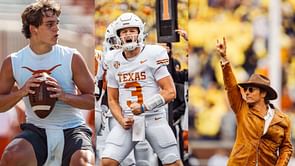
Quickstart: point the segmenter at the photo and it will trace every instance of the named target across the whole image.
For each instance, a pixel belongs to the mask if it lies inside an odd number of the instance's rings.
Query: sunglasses
[[[242,89],[244,89],[244,93],[245,92],[249,91],[251,93],[256,90],[260,88],[252,87],[246,87]]]

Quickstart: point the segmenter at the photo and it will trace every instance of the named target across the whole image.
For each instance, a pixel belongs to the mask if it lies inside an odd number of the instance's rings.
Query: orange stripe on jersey
[[[169,59],[167,58],[163,59],[161,59],[156,61],[156,62],[169,61]]]
[[[167,59],[163,59],[165,60],[161,60],[157,61],[157,63],[162,62],[168,62],[170,60]]]
[[[157,65],[162,64],[169,64],[169,59],[162,59],[164,60],[160,60],[156,61]]]
[[[170,63],[166,62],[160,62],[162,63],[157,63],[157,65],[163,64],[164,65],[168,65]]]

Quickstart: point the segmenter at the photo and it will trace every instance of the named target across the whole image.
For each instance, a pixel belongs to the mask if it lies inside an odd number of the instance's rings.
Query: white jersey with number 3
[[[166,66],[167,66],[169,62],[169,58],[165,48],[161,46],[155,45],[145,45],[142,49],[139,55],[138,55],[131,60],[127,60],[123,55],[121,50],[117,50],[115,51],[111,62],[107,64],[108,69],[107,76],[108,83],[108,87],[114,88],[118,88],[119,92],[119,99],[120,105],[125,114],[130,114],[131,112],[130,107],[129,107],[132,102],[136,102],[140,104],[143,104],[145,100],[149,99],[160,92],[160,88],[157,83],[157,81],[165,77],[170,75]],[[146,114],[164,113],[163,107],[155,110],[151,110],[145,113]]]

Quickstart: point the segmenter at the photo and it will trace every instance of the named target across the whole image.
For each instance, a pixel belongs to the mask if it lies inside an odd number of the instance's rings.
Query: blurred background
[[[190,45],[189,64],[189,105],[190,109],[189,114],[189,138],[191,150],[191,157],[190,161],[191,165],[198,165],[221,166],[225,165],[235,139],[235,116],[229,106],[224,88],[219,58],[215,51],[215,47],[217,39],[222,40],[222,37],[226,37],[228,57],[234,69],[238,82],[242,82],[247,80],[249,76],[255,72],[267,75],[271,80],[272,85],[279,93],[279,99],[273,102],[276,106],[289,115],[292,121],[292,141],[295,142],[295,12],[295,0],[289,0],[273,1],[267,0],[189,0],[189,41]],[[293,158],[289,165],[295,165]]]
[[[57,0],[61,5],[60,25],[59,38],[59,44],[75,48],[83,55],[91,71],[94,73],[94,64],[93,60],[94,52],[94,13],[94,0]],[[19,50],[28,44],[28,42],[21,32],[22,25],[21,20],[21,14],[27,5],[37,0],[0,0],[0,67],[5,57],[11,53]],[[0,124],[1,128],[0,133],[0,157],[4,149],[11,139],[20,131],[19,124],[25,122],[24,111],[25,108],[22,102],[20,102],[9,111],[0,114]],[[82,111],[85,115],[88,124],[94,129],[93,125],[94,121],[94,111]]]

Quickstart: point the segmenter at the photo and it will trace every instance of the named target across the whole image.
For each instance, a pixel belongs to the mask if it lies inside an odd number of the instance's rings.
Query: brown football
[[[38,87],[30,88],[35,91],[35,94],[29,94],[29,99],[33,112],[40,118],[46,118],[52,111],[55,105],[55,103],[57,99],[56,98],[52,98],[49,96],[53,93],[49,91],[46,88],[50,86],[45,83],[46,78],[45,76],[45,80],[43,76],[43,78],[39,78],[43,81],[39,84],[41,85]]]

